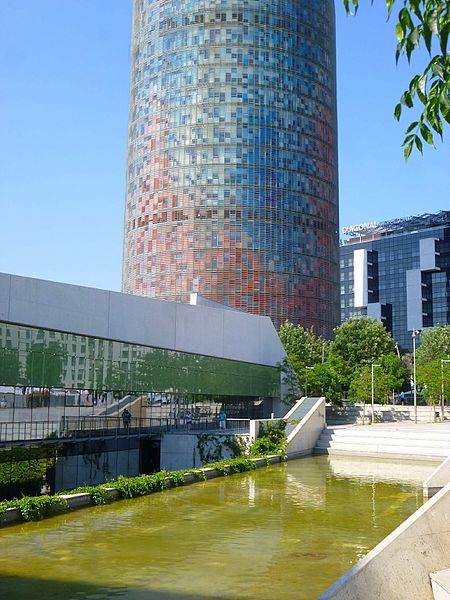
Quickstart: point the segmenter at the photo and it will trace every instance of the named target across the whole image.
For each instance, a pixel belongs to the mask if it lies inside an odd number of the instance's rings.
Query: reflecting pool
[[[83,510],[36,523],[29,523],[0,530],[0,598],[27,600],[95,600],[110,598],[174,600],[191,599],[256,599],[261,600],[314,599],[351,566],[422,504],[422,481],[435,469],[435,464],[332,457],[311,457],[232,476],[175,489],[143,498]]]

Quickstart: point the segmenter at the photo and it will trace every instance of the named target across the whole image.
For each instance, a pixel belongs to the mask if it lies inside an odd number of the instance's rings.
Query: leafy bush
[[[97,486],[82,486],[69,491],[61,492],[57,495],[64,495],[82,493],[89,493],[91,496],[91,503],[94,505],[103,505],[107,503],[110,499],[107,491],[103,485]]]
[[[254,457],[261,457],[268,455],[282,454],[285,452],[287,443],[285,431],[286,425],[286,420],[281,420],[273,424],[268,422],[266,426],[262,423],[260,425],[259,434],[250,447],[249,452],[249,456]]]
[[[205,466],[205,468],[211,468],[215,469],[224,475],[232,474],[240,472],[244,472],[256,469],[256,463],[249,458],[242,457],[213,463]]]
[[[5,501],[0,503],[0,517],[9,508],[18,508],[24,521],[36,521],[57,514],[69,511],[69,505],[67,500],[59,496],[39,496],[37,497],[26,496],[17,500]]]

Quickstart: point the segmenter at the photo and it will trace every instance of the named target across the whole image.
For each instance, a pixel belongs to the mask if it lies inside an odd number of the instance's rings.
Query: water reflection
[[[0,571],[10,582],[19,576],[26,577],[17,588],[8,583],[8,599],[25,598],[26,581],[42,580],[50,573],[55,585],[48,584],[46,599],[119,597],[124,598],[159,598],[296,599],[314,599],[349,567],[414,511],[421,498],[421,482],[410,478],[385,481],[373,478],[368,482],[362,465],[346,465],[351,477],[345,477],[342,462],[329,464],[325,456],[294,461],[254,472],[171,490],[145,498],[82,511],[39,523],[33,523],[0,531]],[[66,582],[71,594],[62,596],[60,591]],[[367,469],[376,472],[378,463],[371,460]],[[401,476],[404,467],[397,467],[397,473]],[[435,466],[430,464],[427,476]]]
[[[327,458],[332,471],[336,476],[346,478],[356,478],[360,481],[364,480],[368,482],[376,481],[397,482],[408,482],[415,484],[422,485],[423,482],[429,475],[442,461],[403,461],[398,462],[394,460],[385,458],[375,459],[368,457],[351,457],[335,455]]]

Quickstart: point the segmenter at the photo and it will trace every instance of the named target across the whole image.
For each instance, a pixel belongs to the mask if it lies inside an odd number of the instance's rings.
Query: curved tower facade
[[[124,292],[186,302],[191,291],[238,309],[270,316],[278,326],[287,319],[328,337],[339,321],[339,295],[336,97],[335,88],[335,25],[333,0],[134,0],[134,13],[130,95],[123,282]]]

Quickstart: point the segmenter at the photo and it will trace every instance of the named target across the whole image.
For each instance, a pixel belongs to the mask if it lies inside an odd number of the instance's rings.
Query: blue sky
[[[0,0],[0,79],[2,86],[0,97],[0,271],[115,290],[121,287],[122,233],[125,175],[128,87],[132,0]],[[346,17],[341,0],[336,0],[337,32],[340,201],[341,226],[387,219],[450,208],[450,131],[436,150],[426,148],[424,157],[414,156],[405,165],[401,148],[404,129],[414,114],[406,114],[399,125],[392,117],[393,109],[410,77],[423,64],[423,56],[413,60],[412,71],[405,65],[396,68],[394,57],[395,45],[392,23],[386,23],[385,3],[380,0],[371,7],[367,0],[356,18]]]

